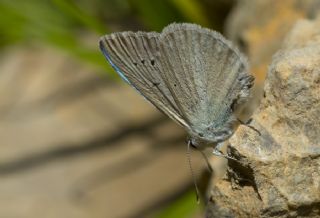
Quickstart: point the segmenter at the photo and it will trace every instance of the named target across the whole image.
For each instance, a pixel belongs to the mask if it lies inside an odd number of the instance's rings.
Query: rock
[[[308,20],[299,20],[284,40],[281,50],[274,55],[269,69],[265,86],[265,95],[258,110],[254,113],[251,125],[258,130],[260,134],[248,126],[240,126],[230,141],[231,146],[228,147],[228,155],[235,157],[237,161],[229,160],[226,173],[222,178],[214,180],[210,189],[210,199],[207,209],[207,217],[320,217],[320,30],[320,19],[312,21]]]
[[[307,0],[303,1],[299,0],[284,0],[280,1],[276,0],[261,0],[257,1],[245,0],[239,0],[227,19],[225,27],[225,32],[228,38],[238,45],[243,51],[247,53],[250,62],[251,70],[256,79],[253,94],[247,105],[240,116],[241,120],[247,120],[257,107],[259,106],[260,100],[263,94],[263,88],[267,70],[273,54],[280,49],[288,32],[299,19],[315,17],[320,8],[320,0]]]

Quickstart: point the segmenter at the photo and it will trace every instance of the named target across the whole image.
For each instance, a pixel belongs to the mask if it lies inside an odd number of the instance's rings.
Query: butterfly
[[[216,147],[232,136],[239,121],[235,114],[236,109],[248,100],[255,78],[249,73],[247,61],[243,54],[219,33],[195,24],[183,23],[173,23],[164,28],[161,33],[155,32],[119,32],[106,35],[100,38],[100,48],[107,60],[124,81],[133,87],[157,108],[184,128],[190,135],[190,144],[200,150],[210,146]]]

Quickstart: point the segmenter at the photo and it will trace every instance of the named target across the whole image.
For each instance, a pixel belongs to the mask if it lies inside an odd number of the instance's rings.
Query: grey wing
[[[200,132],[211,127],[223,127],[234,119],[232,111],[234,106],[243,102],[247,99],[254,78],[249,74],[246,60],[230,43],[219,34],[215,32],[193,24],[172,24],[164,29],[160,36],[161,45],[160,50],[163,57],[163,66],[165,74],[165,80],[170,81],[168,86],[177,105],[183,116],[192,129],[196,129]]]
[[[160,60],[161,56],[159,52],[159,34],[154,32],[147,33],[143,32],[120,32],[101,37],[100,42],[100,48],[111,65],[124,80],[135,88],[135,89],[160,110],[181,125],[189,128],[187,123],[184,120],[163,78],[163,71]]]

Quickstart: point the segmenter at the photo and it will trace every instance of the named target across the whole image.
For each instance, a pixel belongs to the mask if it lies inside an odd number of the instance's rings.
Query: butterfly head
[[[224,141],[230,138],[234,132],[234,129],[232,128],[225,128],[223,129],[217,130],[215,131],[210,129],[210,131],[203,132],[199,133],[192,133],[190,138],[190,142],[191,146],[199,150],[202,150],[208,147],[213,147],[219,143]]]

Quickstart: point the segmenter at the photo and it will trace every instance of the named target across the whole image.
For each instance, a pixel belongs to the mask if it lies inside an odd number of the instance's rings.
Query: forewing
[[[213,125],[218,128],[223,126],[231,119],[233,119],[232,107],[241,102],[245,101],[249,94],[249,90],[253,81],[253,77],[248,74],[247,63],[240,53],[226,40],[220,34],[193,24],[172,24],[164,29],[160,36],[160,51],[162,55],[162,63],[165,80],[171,82],[167,84],[176,103],[184,118],[192,128],[201,131]]]
[[[159,34],[154,32],[147,33],[143,32],[139,32],[135,33],[131,32],[121,32],[104,36],[100,40],[100,48],[107,59],[120,76],[137,90],[148,100],[160,110],[180,124],[188,128],[188,124],[184,120],[179,109],[174,100],[169,89],[167,88],[167,84],[163,77],[164,74],[162,65],[160,61],[161,57],[159,49],[160,45],[159,38]]]

